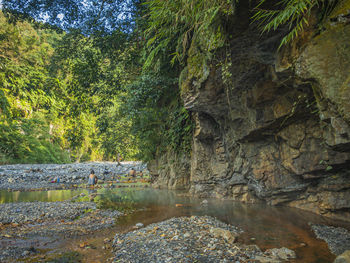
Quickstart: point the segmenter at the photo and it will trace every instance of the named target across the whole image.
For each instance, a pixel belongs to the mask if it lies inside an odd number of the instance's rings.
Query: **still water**
[[[97,194],[95,201],[101,208],[113,208],[118,209],[123,206],[143,209],[120,219],[118,224],[124,227],[131,226],[138,222],[142,222],[146,225],[150,223],[161,221],[176,216],[207,215],[215,217],[222,221],[242,228],[245,232],[240,236],[239,241],[248,244],[255,244],[264,249],[275,247],[287,247],[294,250],[299,258],[294,262],[332,262],[335,256],[330,253],[325,242],[317,239],[310,229],[309,223],[319,223],[337,226],[338,225],[349,228],[348,225],[297,209],[285,207],[274,207],[261,204],[244,204],[226,200],[208,199],[208,205],[201,205],[201,199],[189,197],[178,191],[159,190],[148,188],[118,188],[114,189],[108,189],[88,190],[84,189],[74,190],[61,190],[26,192],[16,192],[0,191],[0,203],[15,202],[42,201],[47,202],[67,200],[82,193],[86,195],[81,199],[88,198],[89,193]]]

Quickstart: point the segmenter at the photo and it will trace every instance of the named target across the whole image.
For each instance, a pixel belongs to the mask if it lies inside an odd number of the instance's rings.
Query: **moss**
[[[190,88],[191,88],[190,85],[188,78],[188,67],[186,66],[181,72],[179,78],[179,86],[181,94],[182,95],[183,95],[189,92]]]
[[[209,75],[210,69],[208,65],[211,58],[211,54],[206,52],[201,52],[197,45],[193,44],[189,51],[189,56],[187,60],[187,64],[186,68],[182,72],[180,78],[181,79],[180,84],[181,95],[185,95],[188,91],[192,90],[192,86],[197,87],[195,88],[200,88],[202,83],[205,82]]]
[[[302,60],[302,67],[305,74],[304,78],[314,79],[318,84],[316,90],[314,86],[314,93],[319,107],[321,111],[327,111],[328,104],[331,103],[336,111],[346,120],[350,122],[350,70],[350,26],[343,23],[335,23],[329,22],[327,30],[324,31],[313,39],[303,52]],[[350,3],[350,0],[343,2]]]
[[[204,69],[206,65],[206,61],[207,59],[204,53],[202,53],[195,45],[190,48],[189,52],[189,56],[187,61],[188,73],[188,77],[191,78],[200,79],[202,76]]]
[[[335,7],[330,16],[331,19],[336,17],[340,15],[347,14],[349,14],[350,12],[350,0],[343,0]]]
[[[344,118],[350,123],[350,113],[349,115],[350,109],[350,74],[347,79],[343,84],[340,89],[339,93],[341,98],[341,103],[343,107],[341,109],[341,113]]]

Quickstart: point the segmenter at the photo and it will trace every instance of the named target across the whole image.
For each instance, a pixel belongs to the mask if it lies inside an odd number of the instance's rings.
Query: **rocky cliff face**
[[[194,133],[191,160],[190,164],[180,165],[186,161],[175,162],[183,171],[179,171],[174,165],[174,161],[170,162],[168,157],[159,160],[153,173],[158,175],[158,185],[173,188],[187,187],[191,193],[203,196],[215,196],[248,202],[265,201],[270,204],[281,204],[300,208],[340,219],[350,220],[350,22],[350,0],[341,3],[333,12],[323,31],[316,36],[314,30],[309,30],[289,47],[277,51],[282,32],[276,32],[268,36],[262,36],[249,22],[239,18],[247,15],[244,7],[239,11],[237,22],[230,32],[233,37],[228,48],[218,55],[221,64],[213,59],[198,67],[194,58],[201,56],[200,51],[192,46],[187,67],[184,71],[181,85],[184,104],[193,114],[196,125]]]

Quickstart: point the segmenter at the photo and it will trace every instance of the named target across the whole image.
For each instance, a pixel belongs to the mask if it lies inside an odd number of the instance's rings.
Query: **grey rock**
[[[142,223],[138,223],[134,226],[137,228],[141,228],[144,227],[144,224]]]
[[[317,237],[325,241],[327,244],[332,253],[336,254],[334,255],[339,255],[343,253],[347,250],[350,250],[350,232],[346,229],[340,227],[336,227],[316,224],[312,224],[311,227],[312,229],[315,233]]]
[[[25,257],[29,255],[30,253],[30,251],[26,250],[22,253],[22,257]]]

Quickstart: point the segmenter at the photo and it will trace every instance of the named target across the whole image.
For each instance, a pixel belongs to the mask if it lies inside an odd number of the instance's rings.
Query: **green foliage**
[[[18,20],[13,24],[8,22],[0,12],[0,149],[0,163],[15,163],[20,162],[30,163],[37,162],[42,163],[53,162],[57,163],[73,161],[84,161],[116,158],[117,153],[121,153],[126,158],[132,158],[136,151],[136,146],[131,143],[132,137],[127,136],[131,123],[123,121],[118,112],[120,85],[128,81],[124,69],[126,65],[125,61],[130,59],[124,51],[114,49],[122,40],[126,40],[126,35],[120,32],[115,39],[85,37],[77,31],[69,33],[58,32],[50,28],[31,23],[25,20]],[[105,40],[114,45],[110,48],[104,44]],[[101,123],[109,127],[106,129],[101,128]]]
[[[122,113],[122,103],[117,100],[113,107],[110,107],[103,112],[99,117],[97,121],[98,132],[101,143],[101,148],[104,149],[104,159],[115,159],[119,153],[124,159],[130,160],[135,159],[135,157],[138,153],[138,148],[136,144],[136,140],[135,136],[131,133],[132,121],[126,115]]]
[[[268,32],[274,30],[283,25],[288,25],[289,31],[287,35],[283,37],[279,47],[280,47],[289,43],[304,31],[304,27],[308,25],[312,10],[316,7],[320,8],[321,6],[323,11],[322,18],[326,17],[335,5],[337,1],[319,0],[282,0],[276,4],[276,8],[272,10],[264,9],[261,7],[268,1],[264,0],[260,0],[258,6],[255,8],[256,12],[253,17],[254,20],[259,22],[263,32]]]
[[[145,3],[149,11],[148,16],[148,27],[146,31],[147,45],[149,49],[144,65],[145,68],[149,68],[155,64],[161,57],[166,60],[172,55],[171,63],[173,63],[177,60],[184,64],[188,50],[192,44],[199,43],[204,52],[211,52],[224,44],[225,36],[222,22],[234,13],[237,0],[215,0],[211,1],[191,0],[176,0],[172,1],[154,0],[150,0]]]
[[[192,135],[194,127],[194,123],[192,121],[189,113],[184,107],[180,106],[170,113],[168,121],[170,128],[167,132],[165,137],[169,148],[175,152],[181,152],[189,154],[191,150]]]
[[[190,152],[190,140],[192,133],[192,123],[189,115],[180,102],[178,87],[178,79],[165,74],[162,75],[149,74],[145,75],[141,75],[138,80],[127,86],[127,92],[124,99],[125,103],[123,107],[124,112],[132,121],[131,133],[135,136],[136,142],[139,148],[139,152],[136,156],[142,160],[148,161],[153,159],[164,150],[170,149],[179,152]]]
[[[53,49],[46,41],[49,35],[58,35],[53,31],[46,30],[36,31],[27,21],[19,22],[15,25],[8,23],[2,13],[0,13],[0,35],[2,36],[0,40],[0,61],[1,65],[0,78],[0,101],[1,105],[0,126],[0,142],[1,162],[69,162],[69,154],[61,148],[60,144],[56,142],[50,131],[52,127],[52,120],[55,114],[53,109],[58,107],[59,102],[55,99],[48,86],[51,80],[47,73],[47,69]]]
[[[232,18],[241,2],[237,0],[147,0],[89,1],[81,2],[71,1],[5,0],[3,4],[9,20],[0,12],[0,162],[60,162],[98,160],[102,159],[111,160],[120,154],[126,159],[152,160],[168,150],[178,153],[190,153],[193,127],[190,114],[182,105],[179,88],[179,76],[182,71],[182,88],[186,91],[195,83],[202,83],[209,75],[209,66],[215,52],[225,45],[229,48],[226,29],[234,26]],[[270,8],[274,1],[258,0],[252,20],[259,22],[264,33],[286,24],[290,32],[282,39],[281,46],[295,39],[307,25],[313,9],[320,8],[322,14],[320,20],[325,17],[338,1],[326,0],[281,0]],[[221,65],[223,81],[227,86],[231,85],[231,58],[227,57]],[[49,15],[48,20],[57,27],[33,21],[42,19],[44,13]],[[121,20],[129,22],[125,27]],[[133,17],[125,14],[132,11]],[[122,20],[120,14],[126,15]],[[64,14],[63,18],[56,15]]]
[[[66,163],[70,161],[69,154],[66,152],[61,150],[60,146],[52,141],[52,138],[49,132],[50,127],[45,122],[42,116],[36,116],[31,119],[24,119],[21,123],[9,124],[11,125],[0,124],[0,152],[13,162],[32,163]]]
[[[116,194],[109,190],[104,190],[103,194],[99,195],[99,197],[96,201],[98,209],[110,209],[117,210],[123,212],[129,212],[135,209],[135,203],[132,198],[126,193],[121,192],[120,194]]]

